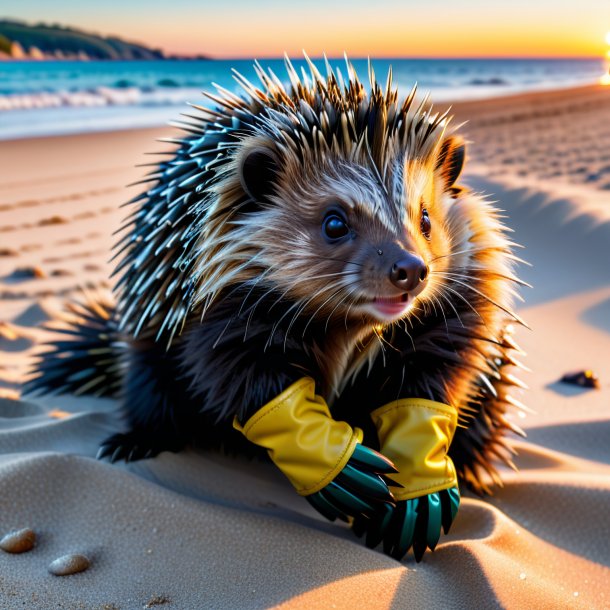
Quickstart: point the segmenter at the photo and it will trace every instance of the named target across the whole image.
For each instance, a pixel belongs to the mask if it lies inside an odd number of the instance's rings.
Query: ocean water
[[[252,60],[183,60],[179,61],[59,62],[0,62],[0,139],[5,139],[162,125],[188,111],[187,102],[207,104],[201,90],[210,90],[213,82],[233,91],[239,91],[230,71],[234,68],[253,82],[257,82]],[[525,91],[565,87],[596,82],[607,69],[603,60],[474,59],[380,59],[371,61],[377,77],[384,84],[389,65],[393,68],[394,83],[405,96],[417,82],[420,93],[430,92],[433,101],[452,101],[490,97]],[[282,81],[287,80],[282,59],[261,60],[262,66],[271,68]],[[367,80],[367,59],[352,60],[361,79]],[[346,75],[345,64],[342,59],[330,59],[331,66]],[[307,66],[303,60],[295,60],[294,65],[299,70]],[[323,61],[313,60],[319,68],[324,73]]]

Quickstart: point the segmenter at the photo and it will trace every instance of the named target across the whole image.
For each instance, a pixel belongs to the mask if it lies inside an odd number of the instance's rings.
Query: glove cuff
[[[317,492],[326,487],[347,464],[357,443],[362,441],[362,430],[354,429],[346,423],[333,420],[325,400],[315,394],[315,384],[312,378],[302,378],[260,409],[242,426],[235,417],[233,427],[242,432],[249,441],[266,449],[274,463],[287,477],[300,495],[306,496]]]
[[[457,486],[457,474],[452,461],[447,454],[457,425],[457,410],[447,405],[425,399],[408,398],[395,401],[372,412],[371,417],[377,429],[382,454],[394,462],[400,473],[391,475],[394,480],[401,484],[402,488],[392,487],[392,493],[397,500],[406,500],[447,489]]]

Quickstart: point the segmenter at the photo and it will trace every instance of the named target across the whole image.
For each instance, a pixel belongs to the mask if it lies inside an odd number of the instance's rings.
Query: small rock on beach
[[[78,554],[69,554],[58,558],[49,565],[48,569],[51,574],[58,576],[72,575],[86,570],[90,565],[90,561],[86,556]]]
[[[36,540],[36,534],[32,529],[28,528],[14,531],[7,534],[0,540],[0,548],[9,553],[21,553],[29,551],[34,547]]]

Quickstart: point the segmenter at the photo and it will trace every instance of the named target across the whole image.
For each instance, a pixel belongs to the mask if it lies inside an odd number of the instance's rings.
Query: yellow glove
[[[351,428],[349,424],[333,420],[323,398],[316,395],[314,381],[309,378],[302,378],[264,406],[242,425],[235,418],[233,426],[243,433],[249,441],[266,449],[273,462],[287,477],[300,495],[305,496],[322,514],[332,519],[339,517],[344,519],[349,515],[374,512],[375,503],[394,501],[385,481],[385,474],[397,472],[391,462],[375,452],[361,445],[363,431]]]
[[[457,486],[457,473],[448,452],[457,424],[457,413],[455,409],[447,405],[429,400],[409,398],[395,401],[372,412],[371,417],[377,429],[382,453],[394,462],[400,473],[391,477],[403,486],[392,490],[397,501],[411,499]]]
[[[447,534],[457,512],[460,502],[456,471],[448,452],[457,424],[457,411],[448,405],[424,399],[409,398],[395,401],[372,412],[371,417],[377,429],[381,452],[394,462],[399,471],[393,478],[400,486],[391,488],[398,503],[369,520],[357,519],[354,523],[354,529],[358,535],[367,532],[367,545],[373,547],[383,540],[385,552],[399,560],[413,547],[416,560],[420,561],[427,547],[434,550],[440,536],[441,526]]]

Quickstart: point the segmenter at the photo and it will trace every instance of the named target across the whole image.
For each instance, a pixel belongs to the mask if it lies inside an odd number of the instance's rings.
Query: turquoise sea
[[[108,61],[0,62],[0,139],[163,125],[187,110],[186,102],[205,103],[200,91],[210,89],[213,82],[232,90],[239,91],[231,72],[232,67],[256,83],[252,60],[170,60],[166,61]],[[388,67],[392,65],[395,83],[404,95],[417,83],[420,92],[430,92],[433,100],[442,101],[482,98],[523,91],[565,87],[596,82],[607,69],[602,59],[547,59],[374,59],[372,64],[379,80],[385,82]],[[282,59],[261,60],[261,65],[271,68],[280,79],[286,79]],[[362,79],[367,79],[367,59],[354,59],[353,63]],[[344,59],[330,59],[331,65],[346,74]],[[306,65],[303,60],[294,60],[297,70]],[[324,61],[313,60],[323,72]]]

